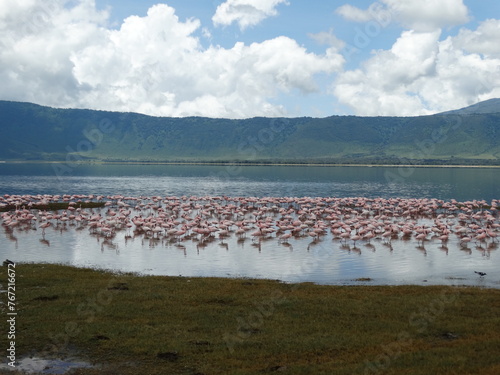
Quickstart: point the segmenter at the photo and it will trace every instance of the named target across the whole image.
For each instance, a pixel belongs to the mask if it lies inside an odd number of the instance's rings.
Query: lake
[[[466,247],[459,245],[459,238],[451,238],[445,247],[437,239],[431,239],[422,246],[413,238],[393,241],[390,245],[380,239],[345,246],[329,232],[317,242],[306,236],[291,239],[284,244],[273,237],[257,241],[249,237],[242,240],[233,235],[222,241],[215,240],[201,246],[193,241],[180,242],[141,236],[129,236],[126,231],[117,232],[112,241],[90,235],[89,230],[69,227],[48,228],[43,237],[40,229],[4,231],[0,238],[1,256],[20,262],[50,262],[159,275],[246,277],[277,279],[285,281],[307,281],[324,284],[460,284],[500,287],[500,259],[495,241],[487,245],[471,243]],[[498,168],[452,168],[292,166],[182,165],[136,165],[100,164],[90,165],[2,163],[0,167],[0,194],[70,194],[121,195],[133,197],[169,196],[288,197],[434,198],[446,201],[454,199],[461,202],[476,200],[490,201],[500,198]],[[432,220],[423,219],[418,224],[432,226]],[[483,278],[475,274],[476,270],[488,273]]]

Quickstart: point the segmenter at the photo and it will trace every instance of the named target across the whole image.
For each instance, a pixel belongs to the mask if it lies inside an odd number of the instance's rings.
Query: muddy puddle
[[[64,374],[73,369],[94,367],[93,365],[87,362],[75,359],[46,359],[35,357],[27,357],[16,362],[15,367],[10,366],[5,363],[0,364],[0,369],[2,370],[9,369],[13,371],[16,370],[25,374]]]

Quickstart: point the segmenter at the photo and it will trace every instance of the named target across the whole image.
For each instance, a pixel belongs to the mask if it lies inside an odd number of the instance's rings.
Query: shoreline
[[[95,272],[93,273],[119,277],[126,277],[142,279],[149,279],[160,278],[185,281],[190,280],[215,280],[221,282],[237,283],[242,282],[251,281],[263,283],[277,284],[285,286],[292,287],[299,285],[305,285],[313,287],[324,288],[383,288],[391,289],[396,288],[427,288],[431,289],[441,287],[445,288],[452,287],[457,288],[485,290],[495,290],[500,291],[500,286],[469,284],[463,282],[468,279],[460,277],[445,277],[446,283],[404,283],[398,284],[386,283],[376,284],[377,279],[370,277],[363,277],[340,279],[338,283],[323,283],[306,280],[289,280],[267,277],[232,275],[228,274],[223,276],[207,275],[188,275],[182,274],[174,275],[150,273],[109,268],[101,268],[92,266],[88,264],[72,264],[68,262],[22,261],[15,261],[11,260],[16,266],[37,267],[55,269],[59,268],[70,270],[74,272]],[[0,292],[4,291],[0,282]],[[474,276],[477,280],[477,275]]]
[[[500,291],[500,282],[483,285],[468,283],[474,277],[477,279],[477,275],[473,276],[469,278],[448,276],[443,278],[441,282],[434,280],[430,282],[422,279],[420,283],[416,281],[404,283],[396,283],[384,282],[380,283],[380,279],[369,277],[359,277],[339,279],[335,282],[325,283],[312,281],[304,279],[290,280],[267,277],[233,275],[227,274],[223,276],[213,275],[200,275],[178,274],[179,275],[156,273],[150,273],[111,268],[106,267],[102,268],[85,264],[74,264],[67,262],[55,262],[35,261],[33,262],[21,260],[22,261],[15,261],[16,266],[20,266],[58,268],[63,268],[71,270],[74,272],[94,272],[100,274],[106,274],[118,277],[125,276],[132,278],[144,279],[153,278],[162,278],[176,280],[182,280],[189,282],[188,280],[216,280],[221,283],[225,282],[232,283],[243,283],[250,281],[274,284],[276,283],[284,286],[293,287],[299,285],[310,285],[311,287],[326,288],[377,288],[390,290],[396,288],[445,288],[452,287],[457,288]],[[0,292],[3,291],[1,283],[0,284]]]
[[[5,161],[0,161],[0,164],[60,164],[83,165],[171,165],[216,166],[276,166],[274,167],[287,166],[299,167],[301,166],[324,167],[349,167],[382,168],[500,168],[500,165],[486,165],[482,164],[478,165],[450,164],[391,164],[345,163],[321,163],[317,162],[291,163],[285,162],[281,163],[277,162],[256,162],[228,161],[187,162],[177,161],[179,162],[146,161],[77,161],[69,163],[62,161],[27,161],[7,160]]]

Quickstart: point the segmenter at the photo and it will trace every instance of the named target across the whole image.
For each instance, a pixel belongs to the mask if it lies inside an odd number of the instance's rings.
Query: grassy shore
[[[97,365],[93,368],[75,370],[74,374],[263,374],[268,373],[303,374],[500,374],[500,290],[449,286],[323,286],[308,283],[290,284],[267,280],[142,276],[121,274],[49,264],[17,264],[15,273],[17,320],[16,325],[16,355],[18,359],[30,355],[49,358],[71,356]],[[0,283],[6,288],[7,268],[2,267]],[[3,333],[6,326],[6,305],[1,304]],[[2,333],[0,344],[1,348],[8,348],[7,335]]]

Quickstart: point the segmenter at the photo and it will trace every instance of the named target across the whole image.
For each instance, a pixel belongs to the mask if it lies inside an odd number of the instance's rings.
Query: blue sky
[[[500,95],[500,3],[496,0],[359,0],[355,1],[239,0],[174,0],[170,1],[94,0],[6,0],[0,6],[0,77],[5,84],[0,89],[0,99],[26,101],[57,107],[73,107],[136,112],[164,116],[200,116],[242,118],[257,116],[321,117],[350,114],[366,116],[394,115],[405,116],[429,114],[465,106]]]

